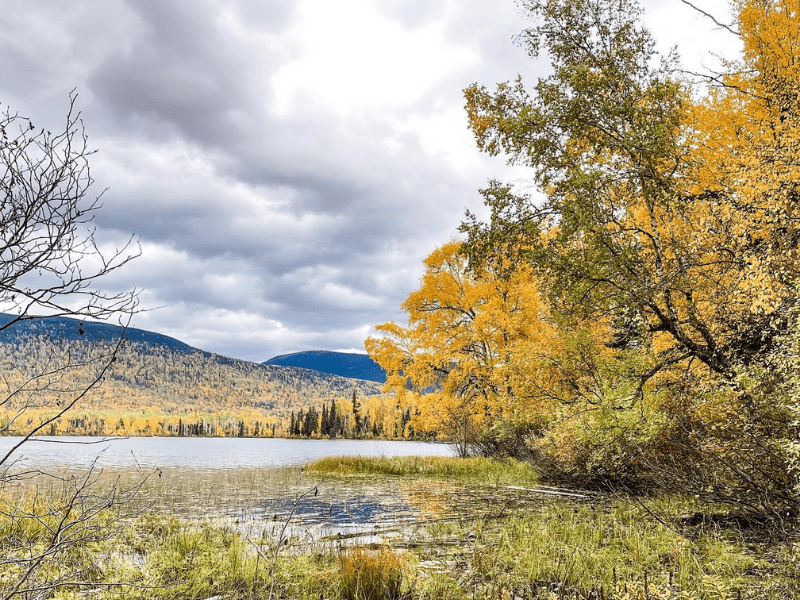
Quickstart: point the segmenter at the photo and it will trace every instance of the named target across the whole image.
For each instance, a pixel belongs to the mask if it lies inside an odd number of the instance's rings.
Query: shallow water
[[[85,473],[96,459],[94,475],[98,488],[144,482],[132,508],[144,511],[219,522],[236,528],[253,538],[277,539],[282,533],[296,544],[363,544],[409,538],[409,530],[420,529],[433,522],[501,513],[508,505],[541,501],[527,492],[422,478],[328,477],[311,476],[302,469],[302,465],[319,457],[335,455],[387,456],[408,455],[453,455],[449,446],[409,442],[202,438],[132,438],[109,441],[98,438],[48,438],[24,445],[13,468],[51,473]],[[19,482],[20,487],[59,488],[60,480],[38,475],[35,479]],[[13,438],[0,438],[0,452],[13,444]]]
[[[180,494],[179,500],[192,516],[221,520],[252,537],[278,539],[285,526],[284,536],[293,540],[295,546],[343,545],[418,541],[426,537],[425,528],[432,523],[451,521],[471,521],[478,517],[493,518],[523,506],[540,506],[544,500],[542,496],[525,491],[493,486],[419,478],[361,477],[334,477],[325,479],[301,474],[297,471],[283,472],[276,470],[272,482],[262,481],[255,485],[243,485],[244,478],[239,478],[237,486],[223,482],[224,476],[207,478],[205,483],[227,491],[213,495],[216,502],[228,497],[217,509],[208,510],[212,503],[204,504],[206,509],[191,508],[185,501],[189,495],[197,499],[198,494]],[[156,502],[164,502],[163,490]]]

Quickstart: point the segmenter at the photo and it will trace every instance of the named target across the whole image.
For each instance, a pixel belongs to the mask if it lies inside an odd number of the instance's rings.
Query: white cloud
[[[283,40],[292,47],[295,58],[283,64],[271,79],[276,94],[275,112],[282,116],[302,111],[316,110],[322,108],[350,121],[361,112],[395,114],[397,109],[415,105],[452,72],[461,70],[481,59],[474,47],[445,41],[446,16],[409,31],[401,23],[379,13],[377,3],[371,0],[344,0],[336,3],[319,0],[300,0],[298,7],[299,19],[291,29],[283,34]]]

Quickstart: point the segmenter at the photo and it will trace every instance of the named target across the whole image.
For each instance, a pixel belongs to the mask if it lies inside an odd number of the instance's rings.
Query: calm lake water
[[[299,466],[321,457],[342,455],[379,456],[437,455],[450,457],[454,452],[449,445],[418,442],[359,440],[310,440],[258,438],[133,437],[129,438],[62,437],[41,437],[27,442],[12,455],[17,467],[48,469],[85,469],[97,458],[97,466],[110,469],[149,468],[175,468],[194,471],[271,468]],[[22,438],[0,437],[0,458]]]
[[[510,504],[531,502],[517,491],[438,480],[403,478],[317,476],[304,472],[298,467],[320,457],[342,455],[378,456],[433,455],[454,455],[449,445],[412,442],[344,440],[296,440],[248,438],[127,438],[49,437],[28,441],[12,457],[12,472],[85,473],[96,459],[93,485],[100,489],[144,481],[130,509],[180,515],[193,519],[216,519],[251,536],[278,536],[292,514],[286,533],[299,545],[352,544],[407,541],[411,531],[423,531],[427,523],[498,513]],[[61,485],[71,486],[73,479],[38,475],[8,480],[7,489],[61,489]],[[0,437],[0,458],[21,439]]]

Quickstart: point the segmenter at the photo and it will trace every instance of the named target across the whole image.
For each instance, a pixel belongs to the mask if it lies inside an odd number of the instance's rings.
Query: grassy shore
[[[54,598],[208,599],[289,598],[367,600],[420,599],[441,600],[543,598],[630,600],[773,598],[777,600],[800,597],[800,547],[789,538],[767,540],[771,532],[722,526],[685,516],[719,508],[698,505],[693,499],[676,497],[646,498],[599,497],[584,501],[546,498],[524,505],[505,504],[480,515],[450,513],[405,527],[402,539],[359,547],[316,544],[302,546],[292,541],[276,549],[274,537],[253,528],[222,520],[192,520],[166,515],[147,515],[116,522],[110,514],[108,535],[90,539],[45,565],[44,580],[54,581],[71,571],[92,584],[62,588]],[[537,479],[526,464],[478,459],[408,457],[387,459],[329,459],[308,465],[306,472],[330,475],[391,476],[460,482],[477,489],[485,484],[534,486]],[[0,545],[6,557],[40,548],[48,542],[48,525],[57,515],[23,519],[46,504],[27,502],[23,514],[4,504],[0,525]],[[20,568],[9,562],[0,571],[0,597],[4,596]]]

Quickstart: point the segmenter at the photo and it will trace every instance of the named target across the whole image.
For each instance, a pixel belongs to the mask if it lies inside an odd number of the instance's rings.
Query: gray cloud
[[[423,26],[444,15],[447,9],[447,2],[444,0],[429,0],[425,2],[420,2],[416,0],[384,0],[377,4],[378,11],[383,15],[393,20],[401,22],[405,27],[414,28]]]
[[[10,1],[0,18],[0,101],[53,129],[63,122],[69,90],[76,88],[90,143],[99,150],[91,162],[97,191],[109,187],[96,221],[99,241],[113,248],[135,233],[142,241],[142,256],[105,282],[112,289],[142,288],[143,305],[156,309],[137,315],[135,325],[167,334],[209,351],[254,360],[311,348],[360,348],[373,325],[402,317],[398,306],[417,285],[425,255],[454,236],[465,207],[481,211],[477,190],[491,176],[519,178],[525,174],[478,153],[466,126],[461,90],[475,80],[490,85],[523,74],[529,81],[544,70],[510,42],[525,25],[512,1],[382,0],[361,4],[323,0],[76,0]]]

